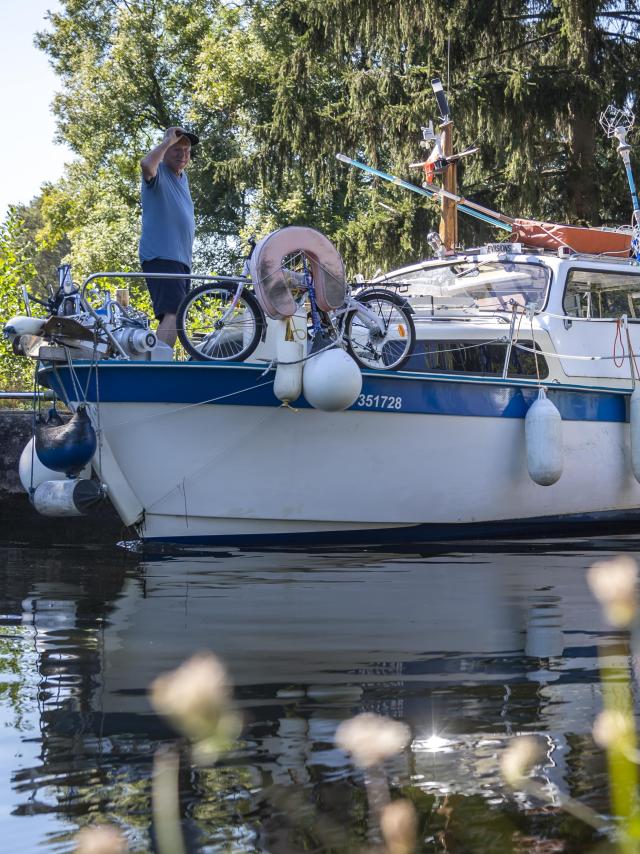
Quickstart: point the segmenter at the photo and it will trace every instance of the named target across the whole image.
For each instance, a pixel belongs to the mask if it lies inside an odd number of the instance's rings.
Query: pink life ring
[[[304,252],[310,264],[314,284],[317,306],[323,311],[332,311],[343,305],[346,294],[346,285],[344,267],[341,257],[327,237],[312,228],[299,226],[290,226],[272,232],[257,243],[250,261],[250,273],[257,298],[268,317],[275,319],[282,319],[294,315],[297,307],[291,291],[295,281],[294,276],[282,266],[286,257],[298,252]]]

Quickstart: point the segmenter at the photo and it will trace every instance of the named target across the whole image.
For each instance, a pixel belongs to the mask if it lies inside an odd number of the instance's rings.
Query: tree
[[[0,295],[5,323],[13,315],[24,313],[25,309],[22,294],[22,286],[30,286],[36,277],[37,271],[33,261],[36,251],[35,245],[29,240],[24,223],[15,207],[10,207],[6,218],[0,225]],[[33,385],[33,364],[29,360],[16,358],[11,346],[4,337],[0,335],[0,390],[21,390]]]
[[[112,0],[64,0],[61,12],[48,15],[52,29],[37,36],[37,44],[48,54],[63,86],[54,103],[60,135],[80,158],[71,180],[75,185],[82,170],[82,183],[88,187],[95,181],[95,193],[101,193],[107,181],[111,201],[128,209],[135,220],[139,217],[138,203],[139,161],[142,155],[158,142],[167,126],[193,122],[194,82],[201,42],[205,39],[219,4],[205,0],[191,0],[187,3],[170,0],[143,0],[131,2]],[[202,139],[190,171],[199,234],[203,237],[198,247],[201,264],[218,266],[229,255],[237,239],[243,208],[241,194],[218,166],[235,154],[234,131],[223,112],[210,110],[207,115],[198,114],[198,130]]]
[[[47,239],[44,230],[44,222],[42,208],[48,184],[44,186],[43,192],[27,204],[13,205],[13,220],[21,223],[17,236],[23,253],[31,258],[34,268],[34,276],[30,287],[35,293],[47,294],[49,287],[57,282],[57,269],[63,259],[69,252],[71,247],[68,235],[63,233],[57,235],[52,239]]]
[[[640,73],[640,0],[298,0],[247,0],[233,4],[204,0],[64,0],[61,12],[50,16],[51,30],[38,37],[61,79],[62,89],[55,105],[61,134],[78,154],[88,187],[94,180],[97,193],[110,173],[115,207],[121,203],[136,220],[138,159],[169,123],[191,122],[204,140],[190,176],[198,217],[200,262],[229,270],[238,254],[240,236],[295,221],[320,228],[336,241],[352,272],[409,261],[426,254],[425,233],[437,224],[438,209],[396,189],[345,170],[334,158],[340,149],[412,180],[420,180],[406,165],[419,156],[420,126],[436,114],[429,80],[435,76],[450,77],[449,93],[456,119],[458,146],[479,142],[481,155],[464,163],[460,176],[463,193],[511,214],[579,223],[627,222],[630,212],[623,174],[613,148],[597,130],[597,115],[609,100],[635,105]],[[497,237],[481,223],[462,220],[462,237],[471,242]],[[78,228],[71,243],[77,248],[88,235]],[[92,207],[99,223],[110,206]]]

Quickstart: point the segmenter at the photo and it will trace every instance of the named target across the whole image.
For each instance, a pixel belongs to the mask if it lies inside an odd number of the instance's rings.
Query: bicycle
[[[344,305],[331,312],[321,312],[315,304],[308,270],[302,252],[297,257],[289,262],[288,269],[299,306],[309,303],[311,350],[318,338],[338,344],[344,343],[348,352],[362,368],[378,370],[399,370],[412,354],[416,336],[411,307],[406,300],[392,290],[359,284],[357,296],[348,286]],[[254,352],[266,331],[266,317],[257,299],[250,289],[250,280],[243,276],[231,281],[207,283],[189,292],[179,307],[176,321],[179,338],[185,350],[193,359],[203,361],[245,361]]]

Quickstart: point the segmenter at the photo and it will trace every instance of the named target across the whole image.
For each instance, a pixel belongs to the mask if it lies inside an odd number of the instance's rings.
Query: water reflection
[[[183,775],[181,791],[185,824],[194,850],[295,851],[309,847],[347,849],[366,840],[365,801],[360,778],[332,741],[338,723],[362,710],[406,719],[415,735],[410,751],[390,764],[391,782],[418,800],[425,823],[423,850],[511,851],[514,835],[571,835],[574,844],[592,838],[552,811],[536,823],[537,806],[506,793],[498,771],[499,755],[510,737],[521,732],[540,733],[548,742],[547,781],[606,811],[606,782],[602,761],[590,738],[591,724],[601,705],[596,655],[599,641],[612,636],[586,586],[583,570],[605,552],[523,550],[442,554],[330,553],[231,553],[178,555],[151,559],[112,550],[61,550],[51,553],[12,548],[2,552],[0,645],[3,667],[0,713],[15,729],[2,736],[2,765],[11,781],[2,802],[12,805],[2,824],[14,851],[31,850],[44,841],[59,851],[70,850],[74,831],[100,814],[125,828],[133,850],[150,850],[149,774],[154,749],[174,734],[152,712],[145,693],[149,682],[199,649],[213,649],[229,666],[246,722],[242,744],[220,767]]]

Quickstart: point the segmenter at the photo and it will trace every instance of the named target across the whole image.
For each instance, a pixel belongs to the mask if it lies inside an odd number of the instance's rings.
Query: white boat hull
[[[556,522],[639,519],[640,488],[630,468],[629,425],[624,420],[624,395],[589,391],[562,392],[566,413],[575,416],[563,419],[564,471],[558,483],[545,487],[534,484],[527,473],[523,414],[536,393],[535,387],[504,383],[452,383],[445,380],[398,376],[394,381],[404,408],[368,406],[367,384],[361,402],[347,412],[328,414],[307,407],[293,410],[262,398],[257,403],[209,402],[203,392],[198,403],[101,399],[88,405],[102,436],[102,452],[94,462],[126,524],[136,523],[143,539],[191,542],[303,538],[310,539],[445,538],[451,535],[495,536],[517,526],[544,527]],[[421,406],[429,412],[406,411]]]

